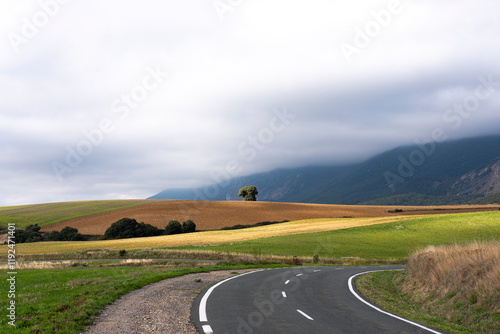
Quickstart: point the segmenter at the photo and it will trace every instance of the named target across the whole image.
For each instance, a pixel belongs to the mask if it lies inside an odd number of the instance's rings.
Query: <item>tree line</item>
[[[165,229],[161,229],[152,225],[143,222],[138,223],[136,219],[126,218],[122,218],[111,225],[100,239],[118,239],[144,237],[164,235],[171,235],[185,233],[191,233],[196,231],[196,224],[191,220],[187,220],[181,224],[179,221],[173,220],[166,225]],[[23,229],[15,229],[15,239],[16,243],[28,243],[46,241],[86,241],[87,237],[79,233],[77,228],[67,226],[60,231],[53,231],[44,234],[40,232],[41,227],[37,224],[32,224]]]

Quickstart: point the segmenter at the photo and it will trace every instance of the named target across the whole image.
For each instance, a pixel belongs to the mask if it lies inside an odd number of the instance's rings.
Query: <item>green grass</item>
[[[455,321],[438,312],[439,304],[447,301],[435,301],[433,305],[424,307],[419,303],[413,301],[412,297],[402,292],[400,286],[405,274],[404,272],[386,271],[375,272],[359,276],[355,282],[356,286],[361,293],[370,300],[387,311],[417,322],[443,330],[449,333],[465,334],[480,333],[499,333],[494,328],[498,329],[498,317],[482,310],[464,305],[461,306],[464,312],[475,312],[481,323],[478,322],[473,329],[462,326]]]
[[[16,329],[7,324],[9,320],[6,316],[6,310],[9,301],[7,294],[6,271],[0,274],[0,279],[3,283],[4,290],[0,295],[0,307],[3,311],[0,320],[0,333],[78,333],[91,323],[91,319],[99,314],[103,308],[128,292],[158,281],[191,273],[206,272],[213,270],[226,270],[246,268],[251,266],[218,266],[176,269],[157,267],[77,267],[69,269],[27,269],[19,270],[16,276]]]
[[[365,259],[388,260],[404,260],[414,251],[429,245],[436,245],[460,243],[476,240],[500,240],[500,212],[485,212],[461,214],[435,215],[390,223],[323,232],[292,235],[259,239],[241,242],[227,243],[210,245],[208,240],[206,245],[175,247],[175,249],[203,249],[221,252],[228,252],[285,256],[293,255],[311,257],[316,253],[321,258],[359,257]]]
[[[17,228],[23,228],[31,224],[37,224],[41,226],[49,225],[70,219],[98,213],[104,212],[151,203],[150,200],[97,200],[93,201],[81,201],[57,203],[51,203],[0,207],[0,227],[6,227],[8,223],[15,223]]]

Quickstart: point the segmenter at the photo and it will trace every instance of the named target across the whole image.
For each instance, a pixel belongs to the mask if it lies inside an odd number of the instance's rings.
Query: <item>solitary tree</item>
[[[258,191],[256,187],[254,186],[245,186],[239,190],[238,196],[243,198],[244,201],[256,201],[256,196],[258,193]]]

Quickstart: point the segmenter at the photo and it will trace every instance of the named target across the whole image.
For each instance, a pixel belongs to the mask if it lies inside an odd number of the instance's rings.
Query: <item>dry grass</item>
[[[262,202],[227,201],[192,201],[170,200],[156,200],[137,206],[89,215],[72,219],[42,227],[42,232],[58,231],[67,226],[77,228],[83,234],[103,235],[106,229],[113,223],[122,218],[133,218],[140,222],[144,222],[164,229],[170,220],[184,221],[191,218],[196,224],[198,230],[215,230],[239,224],[248,225],[266,221],[280,221],[287,220],[291,221],[307,219],[351,217],[355,218],[372,217],[394,217],[396,214],[387,212],[396,208],[405,210],[398,215],[411,215],[457,213],[476,211],[485,211],[498,210],[498,206],[456,206],[434,207],[409,207],[346,205],[312,204],[290,203]]]
[[[484,318],[487,323],[492,316],[493,321],[500,321],[500,242],[475,242],[467,245],[437,246],[431,246],[415,253],[408,260],[406,276],[403,283],[403,291],[425,306],[433,309],[448,319],[455,323],[472,328],[478,333],[490,333],[489,325],[480,325]]]

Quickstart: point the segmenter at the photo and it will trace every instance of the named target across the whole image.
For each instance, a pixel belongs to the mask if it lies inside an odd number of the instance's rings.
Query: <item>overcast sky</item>
[[[0,205],[91,199],[146,198],[164,189],[198,186],[217,181],[220,175],[237,176],[280,168],[322,164],[343,164],[361,161],[390,148],[428,139],[437,128],[449,139],[500,133],[500,2],[496,0],[343,1],[323,0],[106,0],[73,1],[69,0],[0,1]]]

